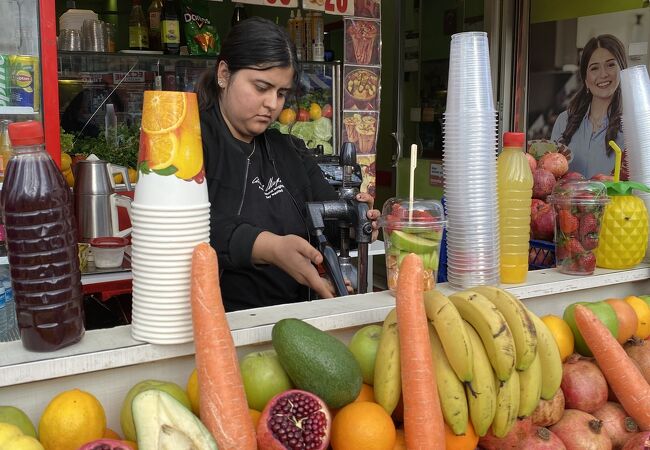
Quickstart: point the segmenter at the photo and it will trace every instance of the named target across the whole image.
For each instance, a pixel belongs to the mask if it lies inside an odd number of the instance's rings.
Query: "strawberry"
[[[571,214],[571,212],[567,210],[560,210],[558,216],[559,224],[561,231],[567,235],[571,234],[578,230],[579,223],[578,218]]]
[[[579,227],[579,234],[582,239],[590,233],[598,233],[599,229],[599,223],[597,219],[593,213],[588,213],[581,217]]]
[[[580,242],[576,239],[572,238],[566,242],[566,250],[568,254],[569,258],[570,257],[580,254],[584,252],[584,249]]]
[[[586,273],[590,273],[594,271],[596,264],[596,259],[595,255],[591,252],[586,252],[581,255],[577,258],[577,262],[582,271]]]
[[[599,240],[599,236],[598,233],[589,233],[587,234],[582,236],[581,240],[582,246],[583,246],[585,250],[591,250],[595,249],[598,245]]]

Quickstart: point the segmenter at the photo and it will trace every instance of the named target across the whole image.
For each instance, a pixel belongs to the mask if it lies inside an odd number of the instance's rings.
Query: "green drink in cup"
[[[406,255],[410,253],[415,253],[422,259],[424,268],[423,285],[423,290],[430,290],[435,287],[439,262],[440,248],[445,221],[443,208],[439,201],[427,199],[415,199],[411,202],[407,199],[394,197],[386,201],[382,209],[382,215],[378,222],[382,226],[385,249],[388,288],[393,292],[396,290],[400,264]]]

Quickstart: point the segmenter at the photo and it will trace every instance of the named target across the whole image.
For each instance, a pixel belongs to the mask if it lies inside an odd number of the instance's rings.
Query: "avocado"
[[[418,235],[411,234],[398,230],[394,230],[390,235],[391,244],[404,251],[422,254],[430,253],[433,250],[438,248],[440,242],[424,238]]]
[[[355,400],[359,393],[363,382],[361,368],[351,352],[343,342],[323,331],[299,319],[290,318],[277,321],[272,330],[272,344],[283,367],[296,388],[311,392],[321,398],[330,408],[339,408]]]
[[[137,435],[137,442],[139,450],[178,449],[217,450],[217,445],[211,434],[199,419],[187,408],[166,392],[155,389],[150,389],[137,394],[133,400],[132,405],[133,418]]]

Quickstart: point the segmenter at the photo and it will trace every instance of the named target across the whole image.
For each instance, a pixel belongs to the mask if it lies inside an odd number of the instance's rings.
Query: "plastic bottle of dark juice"
[[[72,195],[61,173],[45,149],[42,124],[36,120],[9,124],[9,133],[14,149],[14,155],[7,164],[1,197],[6,231],[7,250],[11,273],[17,320],[23,346],[30,351],[52,351],[79,341],[84,333],[83,314],[83,299]]]

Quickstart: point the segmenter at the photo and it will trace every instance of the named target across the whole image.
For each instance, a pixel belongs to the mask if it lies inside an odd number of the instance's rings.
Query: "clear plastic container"
[[[609,202],[606,187],[602,182],[590,181],[567,181],[557,183],[552,193],[546,200],[554,206],[556,218],[555,223],[556,267],[560,272],[573,275],[591,275],[594,271],[596,264],[595,250],[598,244],[601,222],[606,204]]]
[[[99,237],[97,238],[93,238],[90,243],[94,259],[94,263],[97,268],[112,268],[121,266],[123,261],[125,249],[128,244],[128,239],[121,237]]]
[[[500,225],[500,279],[502,283],[512,284],[525,282],[528,270],[528,262],[530,231],[530,208],[532,196],[533,178],[528,161],[523,151],[525,144],[525,133],[505,132],[503,139],[503,149],[498,158],[497,167],[497,179]]]
[[[83,298],[79,265],[76,227],[74,219],[72,194],[62,175],[44,148],[43,128],[40,122],[27,121],[9,124],[9,133],[14,149],[14,155],[7,165],[2,198],[7,241],[7,247],[18,325],[23,346],[30,351],[53,351],[81,340],[84,331],[83,316]]]
[[[385,256],[387,272],[387,283],[390,290],[394,292],[397,286],[400,263],[407,254],[415,253],[422,258],[425,271],[423,279],[423,290],[430,290],[435,287],[440,253],[440,244],[445,224],[445,218],[442,205],[437,200],[414,199],[411,211],[409,199],[393,197],[389,199],[384,203],[379,223],[383,228],[383,235],[385,246]]]

